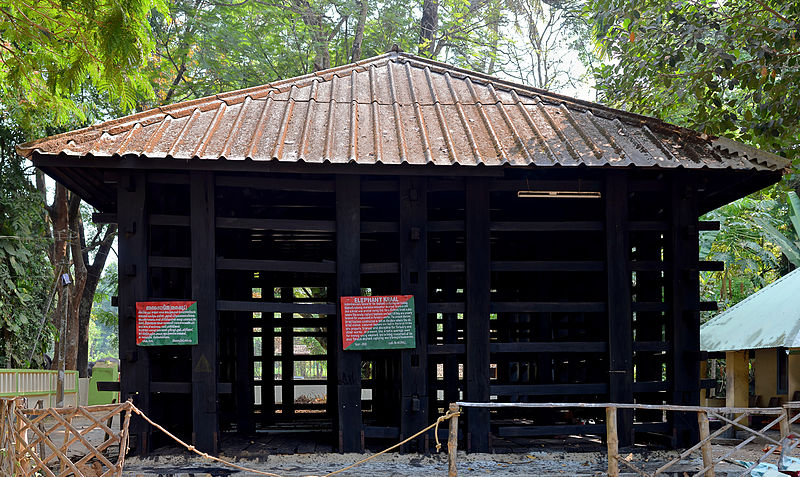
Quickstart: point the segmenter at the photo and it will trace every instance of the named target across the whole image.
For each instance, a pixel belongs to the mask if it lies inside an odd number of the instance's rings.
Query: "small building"
[[[800,396],[800,268],[789,273],[720,314],[701,326],[701,350],[711,353],[724,353],[726,369],[726,406],[746,407],[750,405],[762,407],[779,405],[788,401],[797,401]],[[751,358],[754,383],[751,383]]]
[[[715,305],[700,302],[698,271],[719,268],[719,263],[698,262],[698,233],[719,226],[698,221],[701,214],[779,181],[787,162],[778,156],[649,118],[544,91],[404,53],[392,52],[365,61],[265,85],[158,108],[19,146],[19,153],[103,212],[96,219],[119,223],[119,319],[122,399],[130,398],[154,419],[208,452],[216,449],[222,431],[249,433],[282,425],[320,430],[342,451],[361,451],[365,441],[395,440],[420,430],[455,401],[699,403],[699,312]],[[491,411],[470,408],[463,431],[465,449],[488,451],[492,437],[603,433],[603,410]],[[413,347],[352,350],[343,336],[343,296],[413,296]],[[197,302],[197,345],[137,346],[137,304],[169,301]],[[622,445],[657,433],[676,446],[691,441],[698,425],[694,415],[620,412],[619,432]],[[137,449],[146,450],[160,437],[138,420],[131,429]],[[297,389],[327,389],[324,399],[297,399]],[[411,448],[426,449],[430,436],[423,436]],[[313,379],[297,374],[299,368],[314,370]],[[307,344],[308,353],[296,353],[298,343]]]

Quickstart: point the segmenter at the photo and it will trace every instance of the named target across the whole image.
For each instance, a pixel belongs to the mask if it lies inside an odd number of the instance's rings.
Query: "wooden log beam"
[[[215,261],[215,194],[214,175],[208,172],[190,172],[192,258],[191,280],[193,299],[197,301],[198,326],[198,345],[192,347],[192,416],[193,428],[192,437],[195,447],[202,451],[216,454],[218,450],[219,430],[217,392],[218,372],[217,368],[218,340],[218,324],[216,306],[217,291]]]
[[[339,452],[363,452],[363,425],[361,413],[361,353],[356,351],[343,351],[342,346],[342,320],[340,303],[337,314],[335,329],[336,338],[333,351],[336,377],[336,389],[327,396],[336,396],[336,404],[334,416],[334,429],[338,434]],[[360,177],[354,175],[336,176],[336,204],[337,256],[336,260],[337,292],[339,296],[360,296]]]
[[[427,340],[428,334],[427,293],[428,289],[427,270],[427,179],[422,177],[400,177],[399,182],[399,198],[400,288],[401,294],[414,294],[415,306],[415,349],[401,351],[401,439],[409,436],[428,424]],[[416,451],[428,452],[428,434],[417,439]]]
[[[490,365],[489,342],[490,272],[489,196],[488,185],[486,178],[466,178],[466,287],[465,291],[466,299],[466,397],[471,402],[489,402],[489,369]],[[469,408],[467,414],[468,450],[472,452],[489,452],[490,415],[486,408]]]
[[[630,250],[628,230],[628,202],[627,175],[615,171],[607,173],[605,198],[606,202],[606,251],[607,273],[609,353],[609,401],[616,403],[633,403],[633,344],[631,294],[631,277],[627,267],[630,257]],[[619,444],[624,447],[633,444],[633,413],[629,410],[620,410],[616,415],[619,420],[615,428],[619,438]]]
[[[696,269],[699,252],[698,219],[698,207],[695,187],[687,174],[673,176],[671,192],[671,215],[668,251],[668,259],[672,265],[670,272],[668,298],[672,303],[667,325],[667,335],[673,346],[671,354],[671,375],[667,378],[673,385],[671,396],[673,404],[684,405],[699,405],[700,394],[699,390],[700,372],[698,353],[700,345],[699,334],[699,278],[697,273],[686,273],[687,270]],[[685,447],[698,440],[698,423],[696,417],[690,413],[672,413],[671,417],[673,426],[673,446],[678,447]]]
[[[146,301],[148,294],[148,226],[146,212],[146,176],[142,173],[123,173],[118,186],[118,205],[119,233],[118,239],[119,255],[118,268],[129,272],[119,274],[119,339],[121,400],[126,401],[131,398],[136,406],[147,414],[150,410],[150,365],[148,348],[136,346],[135,310],[137,301]],[[150,449],[150,427],[146,422],[136,416],[131,422],[130,435],[132,446],[139,455],[147,455]]]

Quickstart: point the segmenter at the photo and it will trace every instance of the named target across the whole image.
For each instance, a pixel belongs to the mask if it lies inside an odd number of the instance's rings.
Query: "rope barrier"
[[[140,416],[151,425],[164,433],[169,437],[188,450],[204,458],[239,470],[272,477],[285,477],[278,474],[245,467],[198,450],[193,445],[189,445],[173,434],[152,420],[134,405],[131,402],[131,407],[132,411]],[[428,426],[411,436],[377,453],[341,469],[320,476],[312,475],[308,475],[303,477],[328,477],[351,469],[367,462],[379,456],[405,444],[423,434],[429,430],[435,428],[434,434],[436,443],[436,451],[439,452],[442,446],[438,437],[438,427],[440,423],[460,415],[460,412],[453,412],[448,410],[448,412],[441,416],[432,424]]]

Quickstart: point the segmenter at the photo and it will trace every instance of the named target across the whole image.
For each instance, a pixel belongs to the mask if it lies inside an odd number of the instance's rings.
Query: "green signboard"
[[[410,295],[399,295],[395,296],[341,297],[343,350],[396,349],[415,348],[414,317],[414,297]]]
[[[136,339],[137,345],[144,346],[178,345],[196,345],[198,342],[197,301],[164,301],[162,302],[136,302]]]

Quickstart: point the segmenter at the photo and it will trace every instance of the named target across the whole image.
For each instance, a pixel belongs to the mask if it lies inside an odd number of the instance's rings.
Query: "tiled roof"
[[[279,82],[162,107],[18,146],[18,153],[29,158],[33,154],[102,157],[133,156],[151,158],[322,163],[395,164],[550,166],[628,166],[781,170],[788,165],[782,158],[723,138],[716,139],[653,119],[546,92],[404,53],[393,52],[353,64]]]

